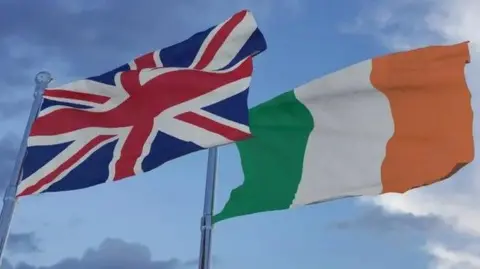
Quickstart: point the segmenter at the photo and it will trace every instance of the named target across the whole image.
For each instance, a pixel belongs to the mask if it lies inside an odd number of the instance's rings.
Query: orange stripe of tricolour
[[[383,192],[404,192],[413,188],[434,183],[448,177],[473,160],[474,156],[473,133],[473,114],[470,101],[471,97],[465,79],[464,70],[465,64],[469,62],[468,42],[450,46],[435,46],[380,57],[372,60],[372,67],[371,80],[374,87],[385,94],[389,101],[395,128],[394,133],[387,145],[386,156],[381,168]]]

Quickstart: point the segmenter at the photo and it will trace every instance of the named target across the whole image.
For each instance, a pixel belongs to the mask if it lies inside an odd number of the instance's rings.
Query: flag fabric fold
[[[111,181],[121,180],[153,169],[168,161],[196,151],[244,139],[249,136],[247,97],[253,68],[252,57],[266,49],[266,42],[252,14],[247,11],[241,11],[222,23],[196,34],[184,41],[163,49],[149,53],[106,73],[45,90],[43,104],[29,136],[27,154],[23,165],[22,178],[16,195],[22,196],[48,192],[66,191],[84,188]]]
[[[250,126],[253,138],[236,143],[240,155],[244,176],[244,183],[232,191],[230,197],[222,211],[214,217],[215,222],[234,217],[261,212],[286,209],[350,196],[373,195],[392,192],[401,193],[448,178],[474,159],[473,118],[470,93],[465,80],[464,69],[470,59],[468,46],[467,42],[449,46],[434,46],[382,56],[358,63],[308,83],[250,109]]]

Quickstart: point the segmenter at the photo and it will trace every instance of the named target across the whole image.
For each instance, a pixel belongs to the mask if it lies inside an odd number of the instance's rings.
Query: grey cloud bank
[[[1,269],[86,269],[141,269],[181,269],[194,268],[196,261],[182,261],[174,258],[161,261],[152,260],[151,254],[149,250],[146,246],[139,244],[126,242],[119,239],[107,239],[102,242],[98,248],[91,248],[86,250],[80,258],[66,258],[53,265],[37,267],[33,265],[22,263],[14,265],[7,260],[2,263]]]

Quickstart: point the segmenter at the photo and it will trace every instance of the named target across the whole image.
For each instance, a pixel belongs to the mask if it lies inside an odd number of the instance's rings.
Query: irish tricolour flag
[[[474,159],[473,130],[473,114],[470,101],[471,97],[465,80],[464,69],[469,60],[468,42],[450,46],[435,46],[378,57],[358,63],[287,92],[250,110],[250,127],[254,138],[237,143],[244,174],[244,183],[232,191],[231,196],[224,209],[215,217],[215,221],[258,212],[283,209],[351,196],[380,194],[390,192],[402,192],[446,179]]]

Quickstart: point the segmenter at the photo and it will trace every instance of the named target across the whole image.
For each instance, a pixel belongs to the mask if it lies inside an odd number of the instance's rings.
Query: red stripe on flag
[[[115,181],[123,179],[127,177],[135,175],[135,171],[134,169],[137,162],[143,152],[143,148],[146,142],[152,131],[154,124],[153,120],[149,119],[142,119],[138,121],[138,124],[134,125],[127,137],[123,145],[120,153],[120,157],[117,161],[115,165],[115,175],[113,179]]]
[[[63,172],[71,167],[91,150],[96,146],[114,136],[110,135],[100,135],[93,139],[82,148],[66,161],[63,163],[52,172],[44,177],[38,181],[33,185],[25,189],[24,191],[17,195],[17,197],[29,195],[33,194],[40,190],[44,186],[52,182]]]
[[[251,134],[242,131],[222,124],[200,115],[193,112],[187,112],[174,117],[177,119],[191,124],[207,130],[214,133],[218,134],[232,141],[237,141],[242,140],[248,138]]]
[[[49,97],[59,98],[72,99],[81,101],[85,101],[99,104],[103,104],[107,102],[110,98],[105,96],[97,95],[93,94],[76,92],[65,90],[64,90],[49,89],[44,92],[44,96]]]
[[[151,53],[148,53],[135,59],[134,61],[136,65],[136,69],[139,70],[147,68],[152,68],[156,67],[156,64],[154,58],[154,52],[149,52]]]
[[[247,15],[247,11],[241,11],[228,20],[216,33],[215,35],[208,45],[200,60],[195,67],[197,69],[204,69],[212,60],[222,45],[230,34],[239,23],[241,23],[245,16]]]

